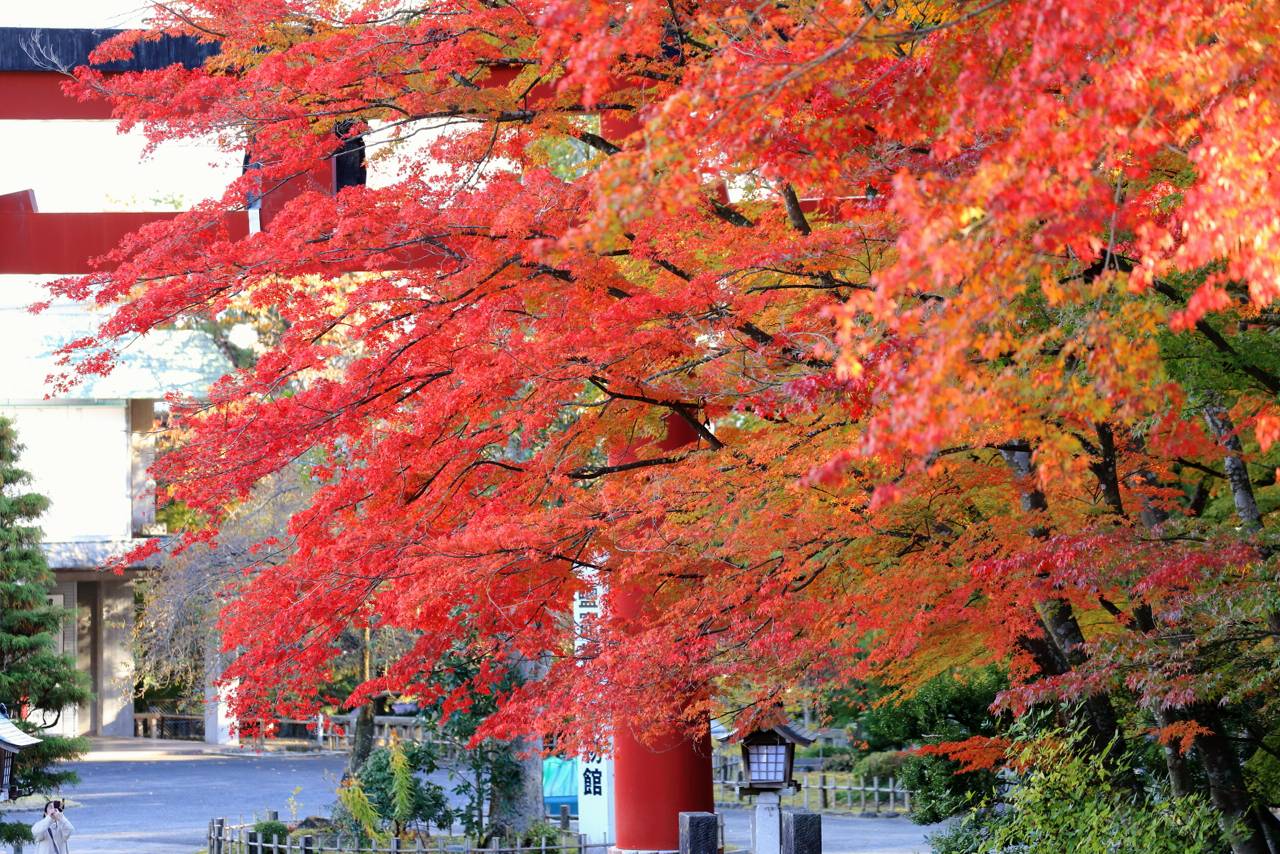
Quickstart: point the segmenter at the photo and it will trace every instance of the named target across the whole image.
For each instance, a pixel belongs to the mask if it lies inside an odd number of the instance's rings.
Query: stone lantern
[[[13,760],[17,753],[24,748],[40,743],[42,740],[23,732],[7,717],[7,709],[0,703],[0,801],[9,800],[17,796],[13,773]]]
[[[781,850],[781,795],[797,790],[792,777],[796,745],[807,746],[815,740],[800,727],[790,724],[782,724],[773,727],[748,733],[740,739],[744,770],[743,781],[738,787],[739,795],[755,795],[752,823],[752,845],[754,854],[778,854]]]

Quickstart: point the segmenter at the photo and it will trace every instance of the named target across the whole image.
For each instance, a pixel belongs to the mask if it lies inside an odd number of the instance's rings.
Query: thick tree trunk
[[[1158,724],[1163,728],[1182,720],[1193,719],[1210,732],[1195,739],[1194,744],[1208,779],[1211,799],[1219,813],[1219,819],[1230,840],[1234,854],[1277,854],[1267,832],[1269,813],[1264,817],[1262,808],[1255,805],[1243,782],[1243,770],[1238,756],[1224,732],[1223,723],[1216,710],[1208,703],[1198,703],[1186,710],[1174,710],[1156,707],[1153,711]],[[1102,486],[1104,499],[1112,511],[1123,517],[1124,511],[1118,488],[1110,489],[1108,483],[1118,487],[1114,447],[1109,441],[1111,433],[1098,428],[1103,455],[1092,467]],[[1173,745],[1165,745],[1164,752],[1171,788],[1175,794],[1187,794],[1193,790],[1185,758]],[[1243,476],[1243,489],[1247,494],[1241,498],[1233,480],[1233,494],[1237,494],[1236,507],[1243,521],[1251,507],[1254,520],[1260,519],[1242,459],[1228,455],[1228,459],[1235,459]],[[1239,443],[1224,410],[1215,416],[1205,415],[1211,427],[1227,447],[1239,451]],[[1145,633],[1154,632],[1156,627],[1151,609],[1144,604],[1133,611],[1135,627]],[[1147,502],[1140,515],[1143,523],[1151,528],[1166,521],[1168,514]]]
[[[1256,831],[1272,854],[1280,853],[1280,822],[1265,807],[1254,803],[1243,788],[1243,775],[1239,758],[1229,741],[1219,733],[1218,725],[1213,726],[1215,741],[1206,736],[1207,746],[1202,748],[1197,738],[1197,749],[1201,751],[1209,777],[1214,803],[1234,804],[1239,796],[1249,801],[1250,815],[1257,823]],[[1263,523],[1245,461],[1242,456],[1242,446],[1233,423],[1225,407],[1215,401],[1206,407],[1204,417],[1211,430],[1225,450],[1223,463],[1241,528],[1249,534],[1262,531]],[[1274,632],[1280,632],[1280,613],[1272,612],[1267,615],[1268,627]],[[1204,750],[1212,750],[1218,774],[1209,768],[1210,760]],[[1225,788],[1221,793],[1212,791],[1215,784]],[[1210,709],[1214,720],[1218,721],[1216,710]],[[1238,850],[1233,839],[1233,849]]]
[[[542,744],[540,740],[524,736],[511,743],[518,767],[517,778],[508,786],[493,785],[491,791],[490,836],[525,833],[535,822],[546,820],[542,784]],[[547,668],[543,662],[520,659],[514,666],[524,683],[544,677]]]
[[[1110,425],[1104,422],[1099,422],[1094,425],[1098,442],[1097,455],[1090,465],[1090,469],[1095,475],[1101,488],[1104,503],[1119,516],[1125,516],[1119,481],[1114,435]]]
[[[353,775],[358,774],[372,752],[374,737],[374,707],[372,703],[366,703],[359,708],[354,723],[351,752],[349,757],[348,768],[349,773]]]
[[[1084,636],[1069,602],[1061,599],[1051,599],[1039,605],[1039,614],[1059,666],[1056,672],[1063,673],[1087,661]],[[1117,752],[1123,752],[1124,741],[1110,697],[1104,694],[1085,698],[1086,726],[1095,749],[1101,751],[1114,741]],[[1034,470],[1029,446],[1019,447],[1015,444],[1001,450],[1007,464],[1022,482],[1020,498],[1022,509],[1028,512],[1042,512],[1048,509],[1047,501],[1043,493],[1034,484]],[[1030,531],[1033,537],[1044,538],[1048,537],[1048,529],[1036,524]]]
[[[1224,833],[1228,836],[1234,854],[1274,854],[1268,845],[1261,818],[1245,786],[1239,758],[1229,740],[1223,734],[1223,724],[1214,708],[1205,704],[1198,704],[1189,711],[1192,717],[1212,732],[1196,737],[1195,746],[1209,781],[1211,798],[1220,815]]]
[[[518,835],[527,832],[534,823],[545,820],[545,807],[543,799],[541,743],[521,737],[510,744],[516,753],[517,777],[509,787],[493,785],[491,789],[489,837],[499,837],[510,834]]]

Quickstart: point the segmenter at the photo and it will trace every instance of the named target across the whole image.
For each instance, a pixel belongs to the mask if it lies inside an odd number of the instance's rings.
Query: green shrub
[[[259,839],[263,841],[270,841],[274,839],[278,839],[282,842],[286,840],[289,836],[289,830],[286,824],[277,820],[262,820],[255,823],[253,830],[257,834]]]
[[[973,671],[958,671],[945,673],[924,684],[910,697],[892,702],[875,704],[863,713],[860,723],[860,732],[871,750],[901,748],[924,741],[960,740],[975,735],[995,735],[998,729],[998,720],[989,710],[998,693],[1008,686],[1007,676],[998,668],[988,667]]]
[[[405,826],[428,823],[446,827],[450,822],[451,814],[444,789],[440,786],[425,780],[420,776],[433,772],[437,768],[434,752],[430,744],[397,741],[391,747],[373,750],[357,775],[360,786],[377,816],[391,825],[392,832],[398,834]]]
[[[1259,749],[1244,764],[1249,790],[1262,802],[1272,807],[1280,803],[1280,759],[1267,750]],[[1274,749],[1279,740],[1273,736],[1267,739],[1268,746]]]
[[[904,762],[912,755],[905,751],[881,751],[867,754],[857,760],[852,769],[853,774],[870,778],[875,777],[886,778],[900,776]]]
[[[1172,797],[1161,791],[1135,792],[1130,783],[1134,771],[1129,757],[1103,756],[1082,749],[1082,738],[1054,732],[1025,742],[1014,757],[1016,767],[1024,769],[999,810],[978,808],[957,826],[930,839],[936,851],[948,854],[998,854],[1069,851],[1073,854],[1202,854],[1226,849],[1212,806],[1200,796]]]
[[[978,854],[986,840],[990,837],[993,825],[1000,819],[988,810],[974,811],[963,819],[952,823],[943,829],[926,837],[933,854]]]
[[[329,831],[335,834],[348,837],[357,845],[369,845],[373,840],[365,826],[343,802],[344,790],[339,788],[339,801],[332,807]]]
[[[992,801],[996,795],[998,780],[994,773],[984,770],[960,773],[960,765],[952,760],[934,755],[909,754],[903,761],[899,776],[899,783],[912,793],[911,804],[911,818],[917,823],[932,824],[953,816],[963,814]]]
[[[539,821],[532,824],[520,837],[521,847],[532,848],[540,847],[541,843],[545,841],[547,847],[552,848],[560,845],[560,832],[557,826],[545,821]]]

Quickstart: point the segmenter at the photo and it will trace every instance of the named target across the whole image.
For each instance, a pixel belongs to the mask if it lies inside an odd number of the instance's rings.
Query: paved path
[[[284,819],[290,815],[289,800],[293,796],[300,816],[325,815],[336,799],[334,793],[345,764],[345,756],[330,754],[269,753],[261,754],[207,748],[199,743],[96,738],[92,752],[74,766],[83,782],[66,793],[71,800],[68,815],[78,828],[71,847],[74,854],[190,854],[202,848],[209,818],[219,815],[239,822],[267,809],[277,810]],[[823,821],[824,854],[911,854],[929,851],[924,836],[927,831],[904,818],[880,819],[828,816]],[[726,843],[744,848],[750,845],[749,813],[745,810],[725,810]],[[20,816],[35,822],[39,808],[26,812],[5,812],[8,820]]]
[[[76,854],[189,854],[203,847],[208,820],[215,816],[251,819],[256,812],[273,808],[288,818],[290,795],[300,804],[299,815],[324,814],[336,799],[334,794],[346,757],[332,754],[288,753],[205,752],[199,743],[95,739],[93,752],[71,766],[80,774],[81,783],[65,792],[72,802],[67,814],[77,828],[71,850]],[[39,812],[21,813],[34,823]]]

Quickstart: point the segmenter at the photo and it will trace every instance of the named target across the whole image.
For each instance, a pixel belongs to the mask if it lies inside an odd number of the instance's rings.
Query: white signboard
[[[579,757],[577,778],[579,831],[591,843],[613,843],[616,837],[615,828],[613,762],[611,756],[592,753]],[[591,643],[594,637],[594,624],[601,614],[599,584],[577,594],[574,601],[575,648],[581,648]]]

